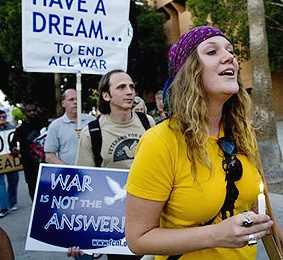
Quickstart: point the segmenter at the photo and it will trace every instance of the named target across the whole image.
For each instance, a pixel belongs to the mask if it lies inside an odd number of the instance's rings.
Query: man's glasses
[[[4,115],[0,115],[0,118],[4,118],[5,120],[6,116]]]
[[[227,210],[230,214],[230,217],[234,215],[233,209],[234,209],[235,202],[238,198],[239,192],[234,182],[240,180],[242,176],[243,171],[241,162],[236,156],[238,152],[238,148],[237,147],[232,139],[226,137],[222,137],[216,142],[224,153],[224,157],[222,162],[222,166],[226,174],[227,185],[226,188],[226,197],[223,205],[220,211],[222,214],[222,219],[227,219]]]

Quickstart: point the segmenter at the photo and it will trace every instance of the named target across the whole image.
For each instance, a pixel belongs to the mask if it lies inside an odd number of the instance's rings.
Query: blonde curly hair
[[[192,173],[196,177],[196,160],[211,170],[212,167],[206,146],[209,139],[209,127],[208,129],[209,120],[208,101],[206,93],[203,87],[201,78],[203,69],[202,64],[195,48],[176,75],[168,90],[166,98],[168,101],[168,107],[170,116],[169,120],[176,119],[178,124],[178,128],[184,136],[187,146],[187,154],[188,158],[192,163]],[[232,138],[237,146],[240,153],[246,155],[256,166],[261,173],[261,165],[256,141],[254,132],[251,126],[251,122],[248,117],[251,113],[252,103],[249,95],[243,86],[238,76],[239,92],[228,99],[223,106],[221,122],[221,126],[223,127],[225,136]],[[170,127],[173,127],[170,121],[169,123]]]

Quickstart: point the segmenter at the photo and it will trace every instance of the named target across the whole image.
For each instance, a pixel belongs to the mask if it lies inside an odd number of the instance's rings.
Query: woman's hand
[[[80,247],[73,246],[73,247],[68,248],[67,255],[69,257],[75,257],[84,255],[84,252],[80,250]]]
[[[248,244],[250,239],[250,245],[254,244],[266,235],[268,235],[271,233],[271,229],[273,222],[268,215],[259,215],[251,211],[249,211],[226,219],[220,223],[212,226],[211,232],[215,232],[215,241],[211,242],[215,244],[211,247],[218,247],[235,248],[242,247]]]
[[[80,247],[74,247],[76,246],[68,248],[67,255],[69,257],[70,257],[87,256],[87,259],[92,258],[92,259],[96,259],[100,257],[102,255],[98,253],[94,253],[91,255],[89,255],[85,254],[81,249],[80,251]]]
[[[75,129],[76,133],[78,139],[80,139],[82,128],[79,128]]]
[[[126,237],[128,245],[131,251],[137,254],[150,254],[163,255],[182,254],[203,249],[220,247],[227,248],[239,248],[245,246],[250,240],[250,244],[255,244],[264,236],[270,234],[270,230],[273,224],[273,222],[268,215],[259,215],[251,211],[233,216],[224,220],[219,223],[210,225],[190,227],[186,228],[161,228],[159,225],[160,216],[164,206],[164,202],[152,201],[136,197],[128,193],[126,205]],[[242,225],[246,219],[252,220],[252,224]]]
[[[18,157],[20,153],[19,149],[17,147],[13,147],[11,151],[13,156],[16,157]]]

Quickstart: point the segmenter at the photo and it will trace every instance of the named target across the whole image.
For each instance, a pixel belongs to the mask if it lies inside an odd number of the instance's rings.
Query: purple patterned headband
[[[199,44],[209,38],[216,36],[222,36],[226,38],[223,32],[216,28],[209,26],[200,26],[196,27],[185,33],[171,46],[168,53],[170,74],[174,77],[180,69],[194,49],[196,49]]]

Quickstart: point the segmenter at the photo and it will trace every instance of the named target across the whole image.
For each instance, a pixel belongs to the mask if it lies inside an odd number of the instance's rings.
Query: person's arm
[[[18,157],[20,153],[20,151],[17,146],[17,143],[18,141],[20,145],[19,139],[20,141],[19,130],[21,129],[17,129],[16,131],[15,129],[14,135],[12,139],[12,140],[9,145],[9,149],[14,157]]]
[[[10,260],[14,260],[14,253],[12,247],[11,242],[6,232],[1,228],[0,229],[0,259]]]
[[[59,159],[54,152],[45,152],[45,159],[47,163],[58,164],[66,164],[66,163]]]
[[[204,226],[184,228],[160,228],[159,224],[161,213],[166,202],[161,202],[144,199],[134,196],[128,193],[126,201],[126,239],[130,250],[137,254],[173,255],[183,254],[192,251],[201,250],[207,248],[221,247],[232,248],[242,247],[248,244],[249,234],[254,234],[257,240],[268,234],[268,230],[273,224],[268,215],[258,215],[253,212],[248,213],[250,217],[253,221],[253,225],[248,228],[243,226],[244,214],[239,214],[229,218],[218,224]]]
[[[87,166],[91,166],[91,167],[95,166],[94,156],[92,148],[92,145],[91,138],[89,133],[89,129],[90,128],[86,127],[81,131],[80,139],[79,137],[79,143],[76,158],[76,165]]]

